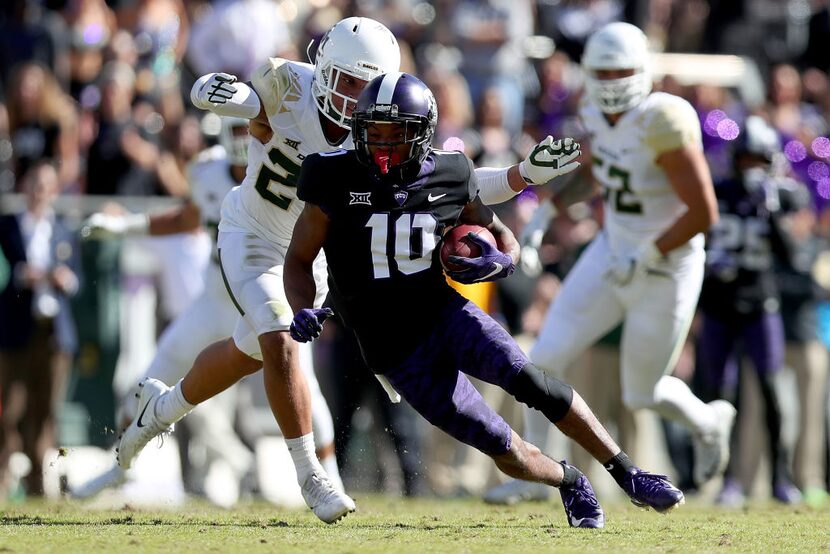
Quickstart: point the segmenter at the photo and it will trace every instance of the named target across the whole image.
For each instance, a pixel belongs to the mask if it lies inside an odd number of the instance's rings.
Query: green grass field
[[[332,527],[318,522],[310,512],[281,512],[264,503],[249,504],[228,512],[197,503],[174,512],[132,510],[94,511],[74,503],[35,503],[0,508],[0,552],[58,552],[62,554],[101,552],[350,552],[358,554],[378,552],[530,552],[534,551],[655,552],[830,552],[830,509],[788,508],[766,503],[753,504],[743,511],[729,511],[691,502],[669,516],[638,510],[632,506],[619,504],[606,507],[607,523],[604,530],[569,529],[559,501],[506,508],[488,506],[475,499],[453,500],[406,500],[387,497],[358,495],[359,511]]]

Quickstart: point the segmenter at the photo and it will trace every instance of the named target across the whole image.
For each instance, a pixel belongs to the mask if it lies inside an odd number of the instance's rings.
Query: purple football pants
[[[699,352],[707,385],[719,389],[733,389],[738,383],[737,346],[740,341],[743,354],[749,358],[758,374],[762,376],[774,373],[784,367],[785,341],[782,319],[779,313],[768,313],[739,322],[728,322],[704,315]]]
[[[452,301],[437,320],[437,324],[428,338],[399,366],[383,374],[408,403],[428,421],[463,443],[470,445],[489,455],[505,454],[511,446],[512,430],[506,422],[487,404],[465,374],[505,388],[529,361],[506,330],[470,301],[460,298]]]

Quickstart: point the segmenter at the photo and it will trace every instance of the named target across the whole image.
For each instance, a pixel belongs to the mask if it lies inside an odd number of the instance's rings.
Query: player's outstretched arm
[[[139,236],[144,235],[161,236],[193,231],[200,226],[200,211],[197,205],[189,201],[181,206],[158,214],[128,213],[119,214],[102,212],[95,213],[85,220],[81,232],[83,238],[112,238],[124,236]]]
[[[210,73],[199,78],[194,84],[190,93],[191,102],[195,107],[213,112],[220,116],[239,117],[247,119],[256,119],[265,118],[264,110],[259,97],[255,90],[246,83],[239,82],[236,76],[225,73]]]
[[[480,196],[484,204],[489,205],[505,202],[529,186],[546,184],[558,177],[571,173],[582,166],[578,159],[581,155],[580,143],[571,138],[554,140],[552,136],[548,136],[543,140],[535,145],[524,160],[508,168],[501,169],[484,167],[475,169],[476,176],[479,182]]]

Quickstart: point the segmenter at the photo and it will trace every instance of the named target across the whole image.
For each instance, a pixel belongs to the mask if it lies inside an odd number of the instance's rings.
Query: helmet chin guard
[[[647,39],[640,29],[628,23],[616,22],[604,26],[589,38],[582,59],[582,65],[585,76],[585,90],[588,97],[601,111],[607,114],[623,113],[635,107],[647,97],[652,87],[652,79]],[[597,70],[635,70],[633,75],[616,79],[597,79]]]

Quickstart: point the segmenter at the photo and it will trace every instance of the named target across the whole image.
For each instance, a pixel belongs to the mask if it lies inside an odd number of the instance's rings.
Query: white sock
[[[180,420],[188,413],[195,408],[195,405],[191,404],[185,400],[181,388],[182,379],[173,388],[160,396],[159,397],[155,407],[155,414],[164,424],[172,424]]]
[[[717,415],[713,409],[694,395],[685,382],[673,376],[664,376],[658,382],[654,390],[654,410],[664,417],[683,424],[694,432],[701,434],[707,434],[717,426]]]
[[[336,457],[333,453],[319,461],[326,472],[333,485],[340,491],[344,491],[344,488],[341,477],[339,473],[339,469]]]
[[[298,482],[302,485],[310,474],[316,471],[326,473],[316,456],[313,433],[309,433],[300,437],[285,440],[294,463],[298,478]]]

